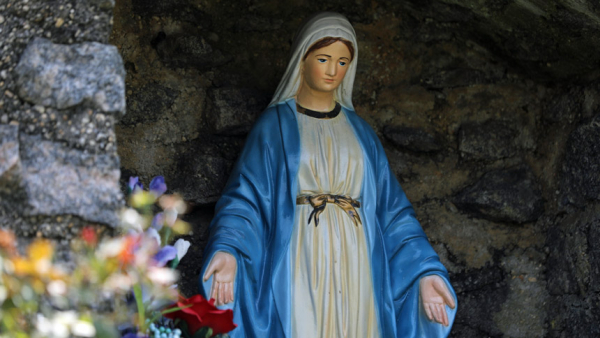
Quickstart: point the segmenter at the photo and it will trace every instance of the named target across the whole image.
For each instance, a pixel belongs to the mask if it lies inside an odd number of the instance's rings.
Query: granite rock
[[[421,129],[401,126],[389,126],[384,127],[383,132],[384,136],[396,146],[417,152],[432,152],[441,150],[443,147],[437,135],[427,132]]]
[[[25,100],[43,106],[64,109],[86,103],[106,113],[125,113],[125,71],[122,60],[116,47],[95,42],[67,45],[55,44],[45,38],[35,38],[28,44],[15,70],[17,77],[16,81],[19,96]]]
[[[0,125],[0,181],[4,183],[12,175],[11,173],[19,170],[20,165],[19,154],[18,132],[19,128],[18,125]],[[1,185],[0,189],[2,189]]]
[[[586,200],[600,200],[600,156],[600,115],[596,115],[593,119],[587,121],[578,126],[570,135],[566,145],[565,157],[563,162],[561,180],[562,180],[563,204],[570,204],[583,205]]]
[[[563,93],[555,96],[549,101],[544,110],[542,116],[545,120],[553,123],[564,122],[571,123],[577,119],[581,113],[582,108],[582,104],[584,101],[584,91],[578,87],[563,91]]]
[[[104,224],[115,227],[119,222],[117,212],[124,202],[118,184],[119,174],[119,160],[115,154],[90,154],[80,150],[65,148],[59,143],[42,140],[40,136],[21,134],[18,139],[18,144],[12,146],[12,153],[17,146],[19,153],[18,158],[13,160],[18,166],[19,171],[11,176],[9,184],[0,189],[0,209],[4,209],[3,214],[14,213],[27,217],[44,216],[74,215],[91,222]],[[1,175],[0,180],[6,180],[5,175]],[[9,142],[2,141],[3,147]]]
[[[185,199],[196,203],[203,204],[215,203],[218,199],[226,183],[232,166],[232,162],[221,157],[210,155],[197,155],[188,159],[180,169],[178,175],[174,180],[173,185],[177,190]]]
[[[600,333],[600,327],[597,320],[600,316],[599,298],[600,285],[600,206],[597,204],[582,212],[580,211],[558,217],[550,226],[547,236],[546,245],[549,249],[547,265],[553,268],[547,270],[548,288],[551,298],[552,306],[548,307],[549,321],[553,323],[553,331],[551,337],[573,336],[582,337],[597,337]]]
[[[247,133],[250,129],[257,116],[265,109],[268,103],[265,95],[258,91],[251,89],[243,89],[232,87],[226,87],[224,88],[216,88],[208,92],[209,98],[212,103],[212,107],[209,118],[209,122],[215,134],[234,135],[242,135]]]
[[[219,50],[214,50],[210,44],[201,36],[184,33],[167,34],[163,32],[159,32],[153,43],[162,62],[167,66],[177,68],[193,67],[201,70],[205,70],[217,65],[221,65],[228,60]]]
[[[477,182],[461,191],[453,197],[453,202],[458,208],[475,216],[495,221],[518,223],[532,222],[538,219],[544,211],[544,205],[539,185],[533,173],[529,167],[523,165],[511,169],[491,171],[483,175]]]
[[[482,123],[466,123],[461,126],[458,133],[458,148],[463,158],[468,159],[491,161],[514,156],[517,150],[514,139],[517,135],[517,131],[510,126],[507,122],[495,120],[489,120]]]

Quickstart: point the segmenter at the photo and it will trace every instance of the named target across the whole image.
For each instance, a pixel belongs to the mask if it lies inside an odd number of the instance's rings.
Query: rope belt
[[[332,203],[342,208],[352,219],[355,225],[357,226],[362,223],[359,215],[355,208],[360,208],[360,202],[352,199],[351,197],[341,195],[321,194],[316,195],[305,195],[297,197],[296,204],[309,204],[314,208],[309,217],[308,223],[309,225],[314,215],[315,222],[315,226],[318,226],[319,222],[319,216],[324,210],[327,203]]]

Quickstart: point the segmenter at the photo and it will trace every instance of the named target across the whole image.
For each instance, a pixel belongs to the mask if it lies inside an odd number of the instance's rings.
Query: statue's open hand
[[[228,253],[220,251],[216,253],[209,264],[203,277],[203,281],[207,281],[214,273],[210,294],[210,298],[214,298],[216,305],[222,305],[233,301],[234,297],[234,282],[236,273],[237,265],[235,257]]]
[[[446,305],[453,309],[455,308],[455,302],[451,293],[442,278],[436,275],[431,275],[421,278],[420,283],[420,294],[422,303],[428,318],[431,320],[442,324],[448,326],[449,322],[446,310]]]

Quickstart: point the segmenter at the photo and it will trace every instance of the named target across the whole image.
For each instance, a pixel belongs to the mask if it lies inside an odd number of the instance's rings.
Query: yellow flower
[[[64,273],[52,265],[53,247],[49,241],[40,239],[33,242],[28,248],[28,257],[23,257],[17,256],[10,259],[15,275],[22,276],[28,276],[37,278],[52,279],[59,279],[64,277]]]

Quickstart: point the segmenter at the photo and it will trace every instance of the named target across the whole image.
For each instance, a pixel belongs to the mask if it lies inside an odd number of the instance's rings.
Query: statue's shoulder
[[[279,116],[278,109],[277,105],[273,106],[269,106],[261,113],[259,115],[254,123],[253,127],[253,131],[263,131],[267,132],[269,131],[273,131],[273,128],[279,128]]]
[[[357,114],[355,110],[348,108],[343,108],[346,113],[346,115],[350,121],[354,126],[358,132],[365,132],[368,136],[377,138],[375,131],[371,125],[367,121]]]

